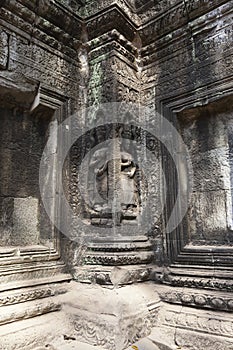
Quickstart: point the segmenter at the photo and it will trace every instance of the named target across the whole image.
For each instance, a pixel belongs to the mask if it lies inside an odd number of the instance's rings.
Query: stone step
[[[104,350],[102,347],[89,345],[89,344],[74,340],[72,341],[67,341],[69,342],[63,341],[55,342],[50,344],[46,344],[46,346],[38,347],[40,348],[36,348],[33,350]]]

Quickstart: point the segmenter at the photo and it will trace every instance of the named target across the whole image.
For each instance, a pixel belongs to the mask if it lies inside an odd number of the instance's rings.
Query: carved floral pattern
[[[228,336],[232,334],[233,330],[233,323],[231,318],[220,316],[218,318],[217,314],[200,314],[193,312],[188,312],[184,311],[182,312],[170,310],[166,310],[163,315],[161,319],[164,325],[174,327],[178,327],[192,331],[199,331],[210,334],[214,335],[223,336]]]
[[[187,306],[195,306],[214,309],[217,310],[233,311],[233,299],[229,296],[218,296],[218,294],[215,295],[195,293],[186,291],[180,291],[174,290],[176,291],[171,291],[159,294],[162,300],[170,303],[186,305]]]
[[[175,277],[173,276],[156,274],[155,279],[156,281],[161,283],[170,284],[171,286],[180,287],[202,288],[210,289],[214,289],[226,291],[233,291],[233,283],[228,280],[213,279],[203,278],[195,277],[197,278],[185,277]]]
[[[3,306],[8,305],[25,302],[31,300],[44,298],[49,297],[55,294],[55,291],[50,288],[46,289],[41,289],[25,292],[15,294],[2,297],[0,295],[0,307]]]
[[[119,348],[119,338],[121,343],[121,346],[125,348],[136,341],[150,334],[151,330],[153,326],[158,313],[158,309],[153,309],[148,314],[142,315],[131,315],[127,318],[121,318],[117,324],[113,323],[112,324],[103,320],[97,319],[95,321],[81,317],[76,316],[74,320],[74,325],[77,338],[82,341],[86,341],[91,344],[95,344],[97,346],[101,346],[107,349],[115,350]]]

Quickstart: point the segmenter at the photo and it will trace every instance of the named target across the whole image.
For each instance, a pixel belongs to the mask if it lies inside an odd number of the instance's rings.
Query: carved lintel
[[[36,96],[36,92],[38,88],[38,82],[29,78],[22,74],[13,72],[3,71],[0,75],[0,101],[3,106],[10,107],[20,107],[25,109],[29,109],[32,102]]]
[[[50,90],[47,89],[42,86],[39,86],[38,90],[30,109],[30,112],[37,115],[41,113],[51,115],[58,109],[62,107],[64,100],[65,102],[65,98],[60,96],[60,95],[54,93]]]

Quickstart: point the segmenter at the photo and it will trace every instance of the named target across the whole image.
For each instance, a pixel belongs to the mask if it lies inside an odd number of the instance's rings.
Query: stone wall
[[[60,0],[56,1],[2,0],[0,8],[0,124],[1,128],[0,145],[0,277],[2,296],[2,324],[42,315],[65,308],[65,297],[59,297],[69,288],[67,282],[73,279],[82,283],[97,283],[114,288],[137,282],[149,283],[149,289],[160,298],[161,302],[158,306],[151,296],[145,305],[145,318],[152,320],[143,331],[130,310],[127,320],[127,327],[139,328],[131,337],[123,329],[124,347],[149,333],[154,326],[174,333],[174,345],[189,349],[212,348],[216,336],[222,349],[232,349],[232,318],[230,312],[232,308],[232,173],[232,1],[221,0],[207,1],[199,0],[139,1],[119,0],[81,1]],[[137,142],[135,153],[143,149],[146,158],[152,149],[153,158],[150,165],[150,177],[145,180],[145,169],[138,164],[134,166],[129,149],[122,151],[115,142],[114,147],[122,161],[96,167],[88,161],[84,172],[89,178],[93,172],[99,173],[102,194],[127,198],[119,189],[119,184],[124,183],[125,192],[134,193],[134,200],[114,212],[90,210],[82,198],[82,188],[78,185],[79,165],[85,155],[109,134],[121,137],[122,131],[126,139]],[[51,223],[48,217],[67,224],[58,190],[61,182],[64,188],[64,195],[74,210],[94,233],[86,240],[87,232],[73,222],[73,237],[68,237]],[[136,234],[140,222],[141,200],[149,196],[153,199],[148,212],[159,212],[152,221],[150,229]],[[109,112],[105,120],[103,104],[116,102],[130,110],[124,119],[123,132]],[[90,132],[73,145],[60,172],[60,151],[70,140],[78,129]],[[48,167],[43,187],[39,191],[39,175],[40,161],[46,142],[53,135],[46,163]],[[189,204],[183,220],[169,231],[167,226],[178,198],[177,213],[181,212],[189,189]],[[57,126],[76,113],[77,118],[64,124],[70,135],[61,139]],[[67,323],[67,331],[72,332],[81,340],[89,341],[86,333],[80,329],[74,333],[72,317]],[[12,347],[29,349],[37,343],[42,328],[38,327],[38,332],[31,344],[20,342]],[[179,132],[185,146],[168,130],[164,132],[165,119]],[[77,302],[74,316],[89,327],[81,306]],[[93,338],[89,342],[95,342],[101,332],[96,321],[92,320]],[[124,127],[139,121],[143,127],[139,132]],[[120,180],[120,172],[130,171],[132,180]],[[41,194],[51,203],[49,212],[45,212]],[[102,121],[109,126],[102,133],[95,126]],[[115,345],[103,340],[103,346],[113,349]],[[115,235],[115,226],[123,227],[121,234]],[[123,292],[120,304],[124,306],[127,302]],[[142,117],[135,105],[146,111]],[[96,190],[92,182],[88,188],[88,192]],[[86,113],[84,108],[93,108],[93,114]],[[75,283],[76,293],[84,287]],[[118,324],[123,317],[118,313],[116,317]],[[127,228],[129,221],[135,232]],[[155,129],[158,137],[154,139],[152,134]],[[25,288],[20,295],[17,288]],[[102,287],[98,287],[98,293],[102,294]]]

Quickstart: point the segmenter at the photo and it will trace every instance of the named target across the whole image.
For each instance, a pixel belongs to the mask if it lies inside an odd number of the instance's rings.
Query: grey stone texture
[[[168,350],[233,349],[233,282],[233,210],[233,133],[232,90],[233,60],[232,1],[172,0],[153,1],[139,0],[69,0],[17,1],[1,0],[0,12],[0,350],[16,350],[49,349]],[[62,172],[58,172],[60,157],[59,149],[70,141],[68,137],[61,137],[56,127],[78,110],[79,121],[67,122],[66,127],[71,134],[78,127],[94,126],[92,130],[74,143],[67,155]],[[49,217],[66,225],[68,218],[63,214],[59,188],[60,183],[73,212],[88,226],[88,233],[73,222],[71,236],[79,239],[72,240],[65,236],[54,226]],[[147,108],[143,120],[145,128],[152,132],[151,125],[156,125],[159,134],[171,147],[176,164],[163,144],[136,130],[127,128],[135,117],[134,103]],[[101,103],[121,102],[123,112],[125,102],[132,113],[125,117],[125,130],[116,125],[105,125],[104,110],[98,110]],[[176,202],[179,185],[183,198],[178,198],[177,215],[184,203],[189,188],[189,203],[184,220],[170,233],[166,228]],[[152,150],[154,157],[150,164],[150,176],[146,176],[145,169],[134,159],[139,149]],[[172,123],[181,136],[187,148],[188,158],[178,140],[162,129],[161,115]],[[149,230],[137,232],[146,199],[150,198],[146,219],[152,221]],[[47,169],[40,193],[39,176],[41,156],[49,138],[47,158],[43,159]],[[100,143],[117,135],[111,150],[113,158],[106,160],[106,148]],[[84,169],[86,180],[79,186],[79,166],[88,153]],[[93,105],[96,111],[95,115],[79,112]],[[49,202],[49,215],[45,210],[41,195]],[[89,195],[91,206],[84,201],[83,193]],[[102,120],[103,128],[94,128],[97,120]],[[130,140],[136,140],[137,146],[129,148]],[[118,227],[122,228],[121,234],[113,234]],[[121,144],[121,132],[127,138]],[[91,150],[98,145],[97,155]],[[189,177],[185,178],[186,164]]]

